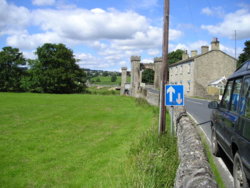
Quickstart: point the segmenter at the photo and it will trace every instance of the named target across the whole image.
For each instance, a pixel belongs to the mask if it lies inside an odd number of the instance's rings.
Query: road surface
[[[187,111],[197,124],[209,121],[210,119],[211,114],[212,110],[208,109],[208,105],[209,101],[205,100],[189,98],[185,98],[185,106]],[[221,157],[214,157],[214,159],[216,163],[222,177],[227,188],[233,188],[232,165],[231,161],[227,158],[225,154],[220,158]],[[210,123],[206,123],[202,125],[199,125],[205,134],[210,145],[211,147],[211,130]]]

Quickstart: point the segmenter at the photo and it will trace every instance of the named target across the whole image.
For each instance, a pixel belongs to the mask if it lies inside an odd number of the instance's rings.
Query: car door
[[[232,93],[233,81],[235,80],[229,80],[227,84],[225,89],[224,94],[221,101],[218,109],[216,113],[215,114],[215,127],[217,138],[218,141],[223,148],[224,150],[226,146],[226,143],[224,139],[224,132],[223,134],[225,127],[225,118],[227,113],[228,113],[230,105],[231,93]]]
[[[232,142],[232,138],[235,134],[235,128],[239,122],[239,113],[238,111],[240,98],[241,88],[243,80],[243,78],[238,78],[233,81],[233,86],[231,95],[230,100],[229,107],[228,111],[224,112],[223,114],[224,118],[223,116],[224,132],[223,130],[224,144],[225,144],[224,149],[225,149],[227,154],[229,155],[231,159],[233,159],[233,155],[231,147]]]
[[[245,168],[245,172],[249,179],[250,177],[250,76],[249,76],[244,79],[244,81],[241,94],[241,99],[239,105],[239,114],[240,114],[238,126],[237,124],[236,129],[236,136],[237,134],[236,142],[238,146],[239,151],[238,152],[241,157],[243,165]]]

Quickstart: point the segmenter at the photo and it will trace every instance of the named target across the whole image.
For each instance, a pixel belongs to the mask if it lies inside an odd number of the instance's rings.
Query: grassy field
[[[98,87],[92,86],[94,87],[88,87],[87,90],[88,93],[96,95],[120,95],[120,90],[113,90],[112,88],[108,87]]]
[[[169,144],[169,137],[163,136],[160,139],[155,133],[148,136],[142,133],[157,125],[157,118],[156,109],[148,105],[140,104],[130,97],[112,96],[88,95],[61,95],[21,93],[17,94],[11,93],[0,93],[0,187],[130,187],[130,185],[158,185],[153,175],[161,163],[160,171],[172,169],[172,172],[168,172],[170,180],[164,183],[159,180],[160,185],[172,186],[176,169],[178,164],[175,138],[171,140],[172,145]],[[147,177],[151,178],[151,182],[142,182],[143,177]],[[154,158],[158,164],[154,165]],[[166,172],[162,176],[165,180]],[[168,152],[167,148],[173,146]],[[165,150],[166,154],[161,150]],[[167,159],[172,157],[172,160]]]
[[[111,82],[111,76],[97,76],[99,77],[95,77],[90,80],[95,84],[104,85],[120,85],[121,83],[121,76],[117,76],[117,80],[115,82]],[[130,77],[127,77],[127,82],[130,82]],[[97,79],[100,79],[100,82],[96,82]]]

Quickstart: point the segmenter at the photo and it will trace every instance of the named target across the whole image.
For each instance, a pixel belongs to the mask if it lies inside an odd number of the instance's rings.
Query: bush
[[[117,76],[116,75],[112,75],[111,80],[111,82],[115,82],[117,80]]]

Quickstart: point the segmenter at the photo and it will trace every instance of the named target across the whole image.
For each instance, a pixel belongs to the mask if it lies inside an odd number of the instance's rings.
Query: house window
[[[181,65],[180,68],[180,73],[182,76],[183,72],[183,65]]]

